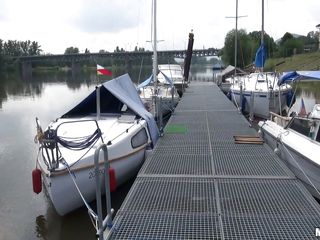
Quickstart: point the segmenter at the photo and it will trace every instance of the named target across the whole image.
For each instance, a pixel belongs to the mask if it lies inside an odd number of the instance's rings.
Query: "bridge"
[[[151,57],[154,53],[151,51],[132,51],[128,52],[119,52],[97,53],[90,53],[68,54],[48,55],[26,56],[17,57],[21,63],[47,62],[49,61],[68,62],[74,62],[93,61],[96,59],[106,58],[119,59],[132,59],[146,57]],[[186,54],[186,50],[168,50],[166,51],[158,51],[158,57],[166,57],[185,58]],[[193,56],[201,57],[210,56],[218,56],[220,49],[210,48],[208,49],[201,49],[193,50]]]
[[[132,51],[128,52],[118,52],[96,53],[90,53],[68,54],[48,55],[26,56],[13,57],[12,59],[20,62],[22,73],[23,78],[26,79],[30,78],[32,75],[32,70],[33,64],[50,63],[50,62],[61,63],[71,63],[72,74],[74,74],[80,71],[80,67],[81,63],[87,62],[96,63],[103,59],[120,60],[124,63],[127,69],[131,69],[130,68],[132,61],[139,59],[147,58],[151,59],[153,52],[151,51]],[[168,50],[166,51],[158,51],[158,58],[168,58],[172,57],[177,58],[181,58],[185,59],[188,50]],[[199,49],[193,50],[193,56],[201,57],[214,56],[218,56],[220,49],[210,48],[208,49]]]

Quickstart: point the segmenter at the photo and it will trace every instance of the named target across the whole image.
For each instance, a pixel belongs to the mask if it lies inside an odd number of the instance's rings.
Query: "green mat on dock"
[[[177,134],[175,133],[183,134],[187,133],[188,130],[186,125],[184,124],[168,124],[165,128],[165,133],[172,134]]]

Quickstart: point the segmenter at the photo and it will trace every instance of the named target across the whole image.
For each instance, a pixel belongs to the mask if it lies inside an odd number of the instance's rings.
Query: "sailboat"
[[[157,141],[160,132],[153,117],[145,108],[128,74],[126,74],[106,82],[99,86],[81,102],[72,109],[54,121],[43,131],[37,118],[37,132],[36,139],[38,143],[38,156],[36,162],[37,168],[33,171],[34,189],[37,194],[41,191],[41,179],[58,214],[64,215],[95,199],[96,193],[94,162],[94,152],[103,143],[107,144],[108,154],[110,182],[111,191],[115,191],[119,186],[134,176],[140,168],[145,158],[146,151],[153,148]],[[104,190],[104,177],[103,159],[99,159],[102,186]]]
[[[153,0],[153,70],[152,74],[148,79],[144,81],[140,85],[136,86],[140,96],[147,110],[154,114],[156,119],[161,115],[165,116],[173,112],[175,108],[179,101],[179,95],[177,91],[171,78],[164,73],[160,71],[158,67],[157,48],[157,40],[156,17],[156,0]],[[160,83],[159,79],[163,79]],[[160,78],[159,75],[163,76]]]
[[[160,64],[159,66],[158,64],[159,71],[163,74],[158,74],[158,81],[163,83],[166,81],[165,76],[167,76],[171,79],[172,79],[175,89],[176,88],[179,95],[181,97],[186,87],[187,88],[188,87],[188,83],[189,82],[185,81],[185,77],[183,76],[183,72],[182,67],[178,64]]]
[[[264,140],[279,156],[292,171],[304,184],[314,197],[320,199],[320,159],[319,155],[320,149],[320,104],[315,104],[311,112],[308,115],[302,100],[301,108],[299,114],[291,114],[287,117],[282,116],[272,113],[271,120],[259,121],[259,133]],[[320,71],[296,71],[292,72],[289,72],[281,77],[281,81],[296,81],[299,77],[299,81],[308,80],[320,80]]]
[[[293,93],[291,85],[286,83],[279,85],[279,74],[272,72],[264,72],[263,69],[266,58],[266,55],[264,41],[264,0],[262,0],[262,20],[261,43],[256,53],[255,64],[256,71],[248,75],[240,76],[236,76],[230,88],[230,94],[232,101],[243,111],[241,112],[251,113],[255,116],[263,118],[269,118],[270,114],[270,111],[281,114],[285,110],[293,104]]]

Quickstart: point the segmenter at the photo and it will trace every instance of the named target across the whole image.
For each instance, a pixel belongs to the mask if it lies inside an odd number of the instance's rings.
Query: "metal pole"
[[[261,36],[261,45],[265,44],[264,43],[264,0],[262,0],[262,21]],[[264,53],[263,51],[261,58],[262,56],[262,61],[263,63]],[[262,64],[261,70],[262,72],[264,71],[264,67]]]
[[[240,99],[239,104],[241,106],[239,106],[241,113],[243,111],[242,107],[243,97],[243,88],[241,83],[240,86],[240,97],[239,101]]]
[[[252,90],[250,98],[250,116],[249,118],[251,122],[254,120],[254,110],[253,112],[254,104],[254,93]]]
[[[153,71],[154,87],[156,90],[157,86],[157,70],[158,66],[157,53],[157,40],[156,19],[156,0],[153,0]]]
[[[159,103],[158,105],[158,109],[159,113],[158,116],[159,120],[159,124],[160,134],[164,133],[163,132],[163,120],[162,107],[163,109],[162,103],[163,105],[162,101],[162,97],[160,97],[158,103]]]
[[[109,180],[109,171],[108,152],[106,144],[102,144],[95,150],[94,157],[95,172],[96,188],[96,200],[97,204],[98,222],[97,236],[99,237],[99,240],[104,240],[104,231],[107,227],[111,228],[112,226],[112,215],[114,211],[111,207],[110,185]],[[99,167],[99,154],[101,149],[103,150],[104,158],[104,167],[105,185],[106,203],[107,211],[107,215],[105,219],[103,219],[102,209],[101,194],[100,170]]]
[[[100,120],[100,88],[98,85],[96,88],[96,104],[97,110],[96,108],[97,114],[97,121]]]
[[[238,0],[236,0],[236,22],[235,37],[235,65],[234,76],[236,76],[237,62],[237,45],[238,29]]]
[[[158,70],[157,53],[157,39],[156,20],[156,0],[153,0],[153,78],[154,82],[153,103],[152,103],[154,111],[154,115],[156,119],[158,116],[157,106],[156,101],[156,97],[158,93],[157,90],[157,74]]]

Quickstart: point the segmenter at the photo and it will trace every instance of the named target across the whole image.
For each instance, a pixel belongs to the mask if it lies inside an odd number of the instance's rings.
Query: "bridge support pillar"
[[[131,65],[130,56],[129,58],[128,54],[126,54],[125,59],[125,66],[126,72],[130,72],[132,67]]]
[[[81,68],[80,64],[81,63],[77,62],[72,61],[71,69],[72,73],[72,78],[75,79],[77,79],[75,78],[79,75]]]
[[[30,62],[23,62],[21,63],[21,67],[22,79],[25,80],[30,80],[32,77],[32,63]]]

